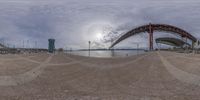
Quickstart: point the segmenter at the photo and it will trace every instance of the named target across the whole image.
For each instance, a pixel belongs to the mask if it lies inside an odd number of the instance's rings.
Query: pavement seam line
[[[49,57],[42,63],[37,67],[31,70],[21,74],[14,76],[8,76],[10,75],[4,76],[0,76],[0,86],[15,86],[26,83],[27,82],[31,81],[41,74],[43,72],[44,68],[45,68],[49,65],[48,64],[52,58],[52,55]],[[77,63],[75,62],[70,62],[72,63],[68,63],[70,64]]]
[[[170,73],[171,74],[177,79],[182,82],[188,83],[189,84],[196,85],[200,86],[200,76],[195,75],[181,70],[177,68],[164,58],[160,53],[161,52],[157,52],[157,53],[161,60],[163,64]]]

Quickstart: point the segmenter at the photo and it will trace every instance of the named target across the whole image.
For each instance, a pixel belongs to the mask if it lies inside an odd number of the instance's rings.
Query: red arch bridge
[[[149,33],[149,50],[153,50],[153,35],[154,37],[153,33],[156,31],[161,32],[174,33],[182,37],[183,38],[185,38],[187,42],[187,38],[188,39],[192,41],[192,48],[194,47],[194,43],[198,40],[195,37],[186,31],[182,29],[175,26],[164,24],[151,24],[151,23],[147,25],[140,26],[126,33],[116,40],[110,47],[111,48],[115,46],[115,45],[128,38],[137,34],[143,33],[145,32]]]

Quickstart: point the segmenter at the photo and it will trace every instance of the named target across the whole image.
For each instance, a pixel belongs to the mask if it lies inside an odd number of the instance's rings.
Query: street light
[[[139,55],[139,43],[135,42],[136,43],[132,43],[137,45],[137,55]]]
[[[29,40],[27,40],[27,47],[25,48],[29,48]]]
[[[90,47],[91,41],[88,41],[89,44],[88,55],[90,58]]]
[[[23,49],[24,47],[24,39],[23,41]]]
[[[139,53],[139,43],[137,43],[137,56]]]
[[[35,47],[37,50],[37,41],[35,41]]]
[[[112,52],[111,56],[114,57],[115,56],[114,47],[111,48],[111,54]],[[113,43],[114,39],[111,37],[111,46]]]

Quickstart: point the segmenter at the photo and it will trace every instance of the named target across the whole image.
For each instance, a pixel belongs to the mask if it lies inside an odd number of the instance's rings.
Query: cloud
[[[18,47],[22,46],[22,40],[26,41],[28,40],[33,41],[29,43],[33,47],[36,41],[38,42],[38,46],[41,47],[46,48],[48,43],[47,38],[56,38],[56,47],[79,48],[88,48],[88,40],[92,41],[96,44],[98,44],[93,47],[102,47],[110,45],[104,42],[96,40],[95,35],[96,33],[101,32],[106,36],[112,33],[117,33],[113,35],[118,36],[138,26],[146,24],[150,22],[155,23],[162,23],[174,25],[184,29],[192,34],[198,38],[200,38],[199,31],[200,33],[200,17],[199,6],[200,2],[194,0],[190,1],[185,0],[167,1],[153,0],[155,1],[145,0],[117,0],[119,1],[113,0],[71,0],[10,0],[2,0],[0,3],[0,40],[5,39],[8,43],[17,45]],[[128,39],[119,45],[127,47],[133,42],[142,42],[146,41],[143,46],[148,46],[147,39],[146,35],[131,37],[129,41]],[[104,33],[105,28],[113,28],[110,30],[107,29]],[[159,38],[162,33],[157,33]]]

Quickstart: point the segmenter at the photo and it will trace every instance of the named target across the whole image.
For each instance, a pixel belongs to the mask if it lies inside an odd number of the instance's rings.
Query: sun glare
[[[97,39],[99,40],[103,39],[103,34],[101,33],[97,33],[96,36]]]

